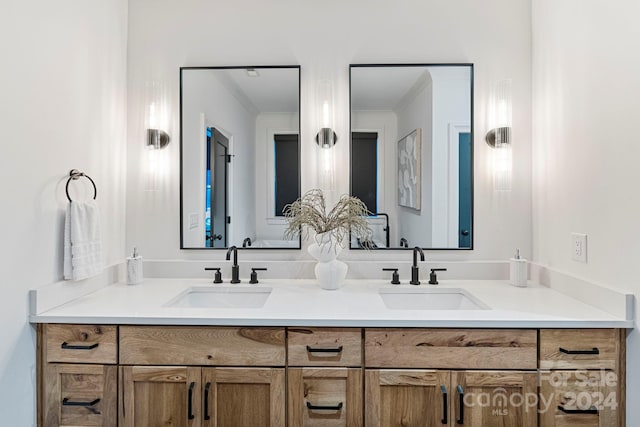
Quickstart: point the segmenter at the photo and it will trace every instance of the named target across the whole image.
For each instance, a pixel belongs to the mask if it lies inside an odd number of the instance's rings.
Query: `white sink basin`
[[[165,306],[170,307],[195,308],[259,308],[263,307],[272,290],[270,287],[191,287],[168,302]]]
[[[390,309],[409,310],[486,310],[490,308],[465,290],[456,288],[383,288],[378,291],[386,307]]]

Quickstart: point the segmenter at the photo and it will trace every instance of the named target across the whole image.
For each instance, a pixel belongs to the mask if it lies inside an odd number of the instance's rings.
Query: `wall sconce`
[[[167,129],[169,119],[167,91],[163,84],[156,82],[148,82],[145,86],[144,102],[145,110],[143,128],[146,131],[145,136],[145,153],[143,161],[144,179],[144,188],[148,191],[156,191],[160,189],[164,180],[168,173],[169,164],[168,159],[168,153],[164,153],[160,150],[166,147],[171,140],[170,135],[163,129]]]
[[[511,79],[497,81],[492,90],[490,96],[490,104],[488,110],[489,115],[488,120],[489,130],[485,137],[486,143],[494,149],[493,154],[493,180],[494,190],[501,191],[510,191],[512,184],[512,83]]]
[[[155,101],[150,103],[149,108],[149,113],[147,123],[147,131],[146,146],[150,149],[160,149],[165,147],[170,141],[170,136],[163,130],[159,129],[161,120],[160,118],[161,112],[158,111],[157,103]]]
[[[170,141],[170,137],[165,131],[157,129],[147,129],[147,148],[158,149],[164,148]]]
[[[321,80],[317,86],[317,99],[321,107],[318,110],[317,124],[321,127],[315,138],[316,142],[321,148],[325,149],[333,147],[337,141],[337,135],[333,129],[334,123],[334,115],[333,92],[331,82],[327,80]]]
[[[327,191],[333,191],[335,188],[335,183],[334,150],[330,149],[336,144],[338,138],[333,128],[335,124],[333,94],[333,90],[331,82],[327,80],[320,80],[317,85],[316,99],[318,103],[316,122],[319,128],[320,128],[315,138],[318,148],[317,158],[318,160],[318,182],[321,188]]]

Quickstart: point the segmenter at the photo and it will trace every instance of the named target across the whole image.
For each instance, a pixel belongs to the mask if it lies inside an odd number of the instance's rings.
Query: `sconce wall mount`
[[[324,127],[316,134],[315,141],[321,148],[326,149],[333,147],[336,143],[338,139],[337,135],[334,130],[328,127]]]
[[[503,126],[489,130],[485,137],[485,140],[488,145],[493,148],[499,147],[505,144],[511,144],[511,127],[507,126]]]
[[[146,141],[147,148],[161,149],[167,146],[170,142],[170,138],[169,134],[162,130],[158,129],[147,129],[147,143]]]

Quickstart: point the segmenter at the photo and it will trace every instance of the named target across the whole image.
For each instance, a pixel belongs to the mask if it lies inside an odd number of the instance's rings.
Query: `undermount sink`
[[[385,288],[378,291],[386,307],[390,309],[409,310],[486,310],[490,309],[487,305],[482,302],[465,290],[456,288],[417,288],[413,289],[407,288]]]
[[[189,308],[259,308],[263,307],[273,288],[267,287],[191,287],[180,294],[164,305],[168,307]]]

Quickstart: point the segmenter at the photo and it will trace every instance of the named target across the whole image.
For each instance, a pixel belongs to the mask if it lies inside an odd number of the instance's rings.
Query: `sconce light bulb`
[[[330,127],[329,122],[329,105],[328,101],[324,101],[323,106],[323,122],[322,127],[324,128],[328,128]]]
[[[150,129],[157,129],[158,127],[158,120],[156,108],[156,104],[155,102],[151,102],[149,106],[149,122],[148,124]]]
[[[506,127],[510,125],[511,120],[509,111],[509,107],[506,100],[500,99],[497,106],[497,117],[496,119],[498,127]]]

